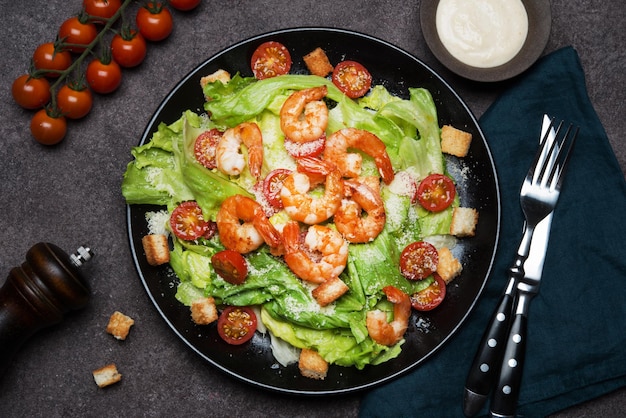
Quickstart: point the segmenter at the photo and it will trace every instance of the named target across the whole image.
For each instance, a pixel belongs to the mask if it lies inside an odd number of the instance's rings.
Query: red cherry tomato
[[[449,177],[441,174],[431,174],[422,180],[418,186],[417,195],[417,199],[422,207],[432,212],[438,212],[443,210],[451,205],[456,195],[455,185]]]
[[[86,71],[86,81],[94,92],[101,94],[107,94],[113,92],[120,86],[122,79],[122,72],[120,66],[115,61],[111,60],[107,63],[95,57],[88,65]]]
[[[139,32],[129,29],[127,30],[123,30],[119,33],[113,36],[111,43],[111,52],[113,60],[123,67],[127,68],[136,67],[144,61],[147,53],[147,44],[143,36]]]
[[[284,181],[291,173],[291,171],[287,169],[275,169],[269,173],[263,182],[263,188],[262,188],[264,196],[268,203],[274,208],[281,210],[284,206],[280,196],[280,192]]]
[[[120,9],[121,5],[121,0],[83,0],[83,8],[85,12],[89,15],[94,17],[96,21],[102,21],[110,18]]]
[[[197,160],[204,166],[209,169],[213,169],[217,167],[216,160],[216,147],[223,133],[216,129],[211,129],[200,134],[196,139],[194,146],[194,152]]]
[[[188,11],[192,10],[198,6],[201,2],[201,0],[169,0],[169,2],[170,6],[178,10],[184,11]]]
[[[248,274],[246,261],[243,256],[238,252],[231,250],[224,250],[212,255],[211,262],[216,273],[226,281],[235,285],[242,284],[245,280]]]
[[[325,150],[326,136],[322,135],[321,137],[313,141],[308,142],[304,143],[295,142],[286,137],[285,136],[284,145],[286,150],[292,157],[296,159],[306,157],[317,157]]]
[[[248,341],[253,337],[257,327],[257,319],[256,315],[252,309],[248,307],[237,307],[229,306],[223,311],[218,319],[218,333],[223,340],[229,344],[234,345],[240,345]]]
[[[163,3],[159,2],[149,2],[143,7],[139,8],[136,17],[136,24],[144,38],[150,41],[160,41],[165,39],[171,34],[173,27],[173,19],[171,13]]]
[[[93,97],[91,91],[85,87],[81,88],[66,84],[60,88],[57,94],[57,106],[64,116],[70,119],[79,119],[87,115],[91,110],[93,103]]]
[[[264,79],[289,73],[292,64],[292,60],[288,49],[281,43],[274,41],[268,41],[258,46],[251,57],[251,68],[256,79]]]
[[[60,27],[58,35],[64,44],[73,44],[65,46],[65,49],[71,52],[78,53],[82,53],[91,42],[94,41],[97,36],[98,32],[95,25],[80,16],[73,16],[64,21]]]
[[[347,60],[349,61],[343,61],[336,65],[333,71],[331,78],[336,87],[349,97],[354,99],[364,96],[369,90],[371,86],[372,78],[367,69],[361,64],[357,62]]]
[[[446,294],[446,285],[442,278],[436,273],[432,273],[435,280],[431,285],[421,291],[414,294],[410,297],[412,307],[419,311],[429,311],[439,306],[444,299]]]
[[[50,84],[46,78],[34,78],[27,74],[25,74],[18,77],[12,84],[12,96],[16,103],[26,109],[36,109],[40,108],[50,101],[51,96],[50,89]]]
[[[58,143],[65,137],[67,130],[67,123],[65,117],[61,116],[57,116],[47,109],[44,108],[35,113],[31,121],[30,127],[31,133],[37,142],[46,145],[53,145]]]
[[[400,269],[405,278],[412,280],[421,280],[429,276],[435,272],[438,266],[439,258],[437,249],[430,243],[422,241],[418,241],[410,244],[403,250],[400,256]]]
[[[39,70],[55,70],[55,72],[46,73],[46,76],[51,77],[58,77],[60,76],[59,72],[67,69],[71,65],[72,61],[71,54],[67,51],[62,51],[52,42],[40,44],[33,53],[33,63],[35,68]]]
[[[209,227],[207,222],[204,219],[201,209],[197,203],[193,201],[186,201],[176,207],[170,216],[170,228],[177,237],[183,240],[196,240],[204,235]]]

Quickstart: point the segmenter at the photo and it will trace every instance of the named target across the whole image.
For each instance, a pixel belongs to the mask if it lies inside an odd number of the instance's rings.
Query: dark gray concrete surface
[[[121,176],[130,157],[130,148],[137,143],[154,109],[176,83],[196,65],[227,46],[251,36],[277,29],[305,26],[328,26],[360,31],[390,42],[424,60],[454,86],[478,118],[506,86],[507,82],[490,85],[470,83],[454,75],[440,65],[426,47],[419,25],[419,1],[253,1],[204,1],[194,13],[174,13],[175,30],[167,41],[150,45],[146,61],[138,68],[124,72],[122,87],[112,95],[96,97],[92,113],[83,120],[70,123],[69,132],[62,145],[44,148],[32,140],[28,129],[31,113],[20,108],[11,100],[10,87],[15,78],[26,71],[32,53],[39,43],[53,39],[60,23],[80,9],[80,0],[20,1],[0,0],[3,18],[0,27],[0,195],[1,199],[0,234],[0,275],[21,262],[29,246],[39,241],[50,241],[70,252],[83,243],[91,246],[98,254],[88,267],[94,295],[88,307],[53,328],[41,332],[24,346],[0,381],[0,417],[210,416],[349,417],[358,414],[359,394],[323,399],[304,399],[271,394],[232,379],[203,361],[174,335],[155,310],[135,272],[127,241],[124,202],[120,193]],[[605,127],[622,168],[626,173],[625,62],[625,9],[622,1],[556,0],[552,2],[553,26],[546,53],[571,44],[579,53],[587,78],[589,96]],[[626,415],[626,389],[620,390],[556,415],[560,417],[622,416]],[[110,315],[119,309],[137,321],[127,341],[119,342],[103,331]],[[100,391],[93,382],[91,370],[115,361],[124,377],[122,383]]]

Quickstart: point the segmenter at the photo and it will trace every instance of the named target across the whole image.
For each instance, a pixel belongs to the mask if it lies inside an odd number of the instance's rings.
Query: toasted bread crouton
[[[456,207],[453,211],[450,229],[450,234],[459,237],[469,237],[475,235],[475,230],[478,219],[478,212],[472,208]]]
[[[92,372],[94,379],[98,387],[102,388],[111,385],[120,381],[122,376],[118,371],[115,364],[112,363],[103,367]]]
[[[325,306],[336,300],[349,290],[349,288],[342,280],[337,277],[329,279],[324,282],[316,287],[312,292],[313,297],[316,299],[320,306]]]
[[[437,273],[439,274],[446,284],[448,284],[462,272],[462,266],[459,260],[455,258],[450,249],[446,247],[443,247],[438,250],[439,260],[437,268]]]
[[[216,81],[220,81],[224,84],[228,83],[231,79],[231,74],[221,68],[213,73],[208,75],[201,78],[200,83],[201,87],[203,88],[208,84]]]
[[[129,333],[131,326],[134,325],[134,320],[130,317],[116,310],[111,316],[108,324],[106,328],[106,332],[112,335],[119,340],[125,340]]]
[[[191,315],[193,322],[199,325],[206,325],[212,323],[218,319],[218,314],[214,298],[212,297],[207,297],[205,298],[201,298],[193,301],[191,305]]]
[[[315,351],[305,348],[301,350],[299,361],[299,368],[302,376],[319,380],[324,380],[327,374],[328,368],[328,363]]]
[[[459,157],[464,157],[467,155],[472,139],[472,135],[469,133],[455,128],[449,125],[444,125],[441,130],[441,146],[442,152]]]
[[[153,266],[156,266],[170,262],[170,252],[167,237],[162,234],[150,234],[142,237],[142,243],[146,258],[148,263]]]
[[[334,69],[327,56],[325,52],[322,48],[319,47],[314,50],[308,54],[303,57],[304,60],[307,67],[312,74],[323,77],[327,76]]]

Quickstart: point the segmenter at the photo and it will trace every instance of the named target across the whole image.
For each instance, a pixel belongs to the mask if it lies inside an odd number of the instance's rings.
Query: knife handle
[[[514,298],[510,293],[505,292],[502,296],[498,305],[493,314],[481,341],[468,375],[465,386],[464,405],[464,415],[472,416],[479,412],[491,391],[496,380],[509,328]]]
[[[519,396],[524,362],[527,336],[527,316],[523,313],[517,313],[514,318],[506,345],[499,378],[498,383],[494,391],[491,403],[491,412],[493,416],[500,417],[514,417]]]

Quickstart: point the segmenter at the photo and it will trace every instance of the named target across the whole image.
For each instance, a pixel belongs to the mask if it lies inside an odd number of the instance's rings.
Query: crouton
[[[112,363],[103,367],[92,372],[94,379],[98,387],[102,388],[111,385],[120,381],[122,376],[118,371],[116,365]]]
[[[437,268],[437,272],[447,285],[462,272],[462,266],[459,260],[455,258],[450,249],[446,247],[443,247],[438,250],[439,260]]]
[[[328,363],[316,352],[312,350],[304,348],[301,351],[299,359],[299,368],[302,376],[318,380],[324,380],[327,374],[328,368]]]
[[[201,78],[200,83],[201,87],[203,88],[208,84],[216,81],[220,81],[224,84],[228,83],[231,79],[231,74],[221,68],[213,73],[208,75]]]
[[[333,71],[333,67],[328,58],[325,52],[322,48],[319,47],[314,50],[308,54],[303,57],[304,60],[307,67],[312,74],[323,77],[327,76],[329,73]]]
[[[464,157],[467,155],[472,139],[472,135],[469,133],[455,128],[449,125],[444,125],[441,130],[441,144],[442,152],[459,157]]]
[[[112,335],[119,340],[125,340],[129,333],[131,326],[134,325],[134,320],[130,317],[116,310],[111,316],[106,328],[106,332]]]
[[[475,230],[478,219],[478,212],[472,208],[456,207],[453,211],[450,229],[450,234],[459,237],[469,237],[475,235]]]
[[[142,237],[142,243],[148,264],[156,266],[170,262],[170,252],[167,237],[162,234],[150,234]]]
[[[342,280],[337,277],[335,277],[327,280],[315,288],[312,292],[313,297],[316,299],[320,306],[325,306],[336,300],[349,290],[349,288]]]
[[[207,297],[194,300],[191,305],[191,315],[193,322],[199,325],[206,325],[212,323],[218,319],[218,314],[214,298],[212,297]]]

